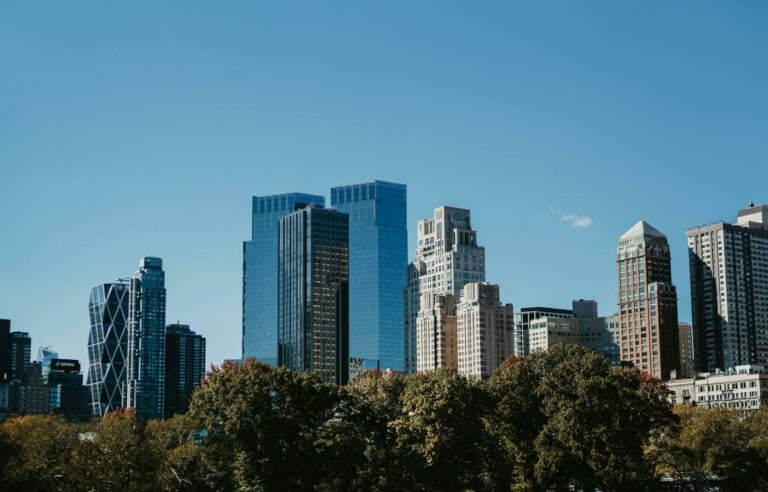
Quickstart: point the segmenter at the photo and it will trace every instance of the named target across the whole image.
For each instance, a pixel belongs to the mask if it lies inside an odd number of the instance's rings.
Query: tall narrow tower
[[[108,412],[125,406],[126,402],[125,394],[127,381],[130,280],[121,279],[114,282],[98,285],[91,290],[89,304],[90,328],[88,343],[89,364],[87,378],[87,384],[90,396],[89,400],[90,414],[96,417],[104,417]]]
[[[139,269],[131,280],[131,293],[129,301],[128,374],[126,407],[135,409],[137,416],[143,419],[158,419],[164,417],[165,365],[165,330],[166,296],[162,259],[154,257],[145,257],[141,259]]]
[[[404,371],[402,292],[406,285],[407,255],[406,185],[376,180],[370,183],[331,188],[331,206],[349,215],[349,275],[350,357],[356,368]]]
[[[485,281],[485,249],[477,244],[477,234],[471,227],[470,210],[445,206],[435,209],[433,218],[418,222],[418,240],[416,258],[408,267],[408,285],[405,291],[405,332],[406,372],[415,372],[418,366],[417,353],[423,353],[418,347],[419,343],[431,344],[435,341],[417,339],[417,320],[421,309],[420,302],[435,294],[450,294],[454,300],[460,299],[462,289],[466,283]]]
[[[732,368],[739,365],[768,365],[768,205],[752,205],[739,211],[736,225],[722,222],[689,230],[687,234],[689,251],[692,313],[695,364],[699,369],[707,371]]]
[[[252,231],[251,240],[243,242],[242,334],[242,358],[253,357],[262,362],[277,366],[278,327],[277,314],[278,223],[280,219],[294,212],[297,206],[315,205],[324,206],[325,197],[303,193],[287,193],[268,196],[253,196],[252,201]]]
[[[312,206],[308,206],[282,218],[279,223],[278,264],[278,360],[279,366],[298,371],[309,371],[317,373],[322,381],[329,383],[345,384],[348,378],[349,350],[348,344],[349,330],[348,295],[349,270],[348,257],[349,242],[348,215],[335,210]]]
[[[679,370],[679,347],[676,290],[671,278],[671,257],[667,237],[644,221],[640,221],[620,237],[617,250],[618,300],[621,345],[620,354],[622,361],[630,362],[647,374],[664,380],[669,379],[671,370]]]

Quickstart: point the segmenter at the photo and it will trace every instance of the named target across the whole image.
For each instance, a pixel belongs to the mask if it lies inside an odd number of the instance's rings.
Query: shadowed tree
[[[319,484],[327,467],[317,442],[324,427],[333,418],[338,398],[338,388],[324,384],[313,374],[295,372],[282,368],[274,368],[248,358],[242,365],[226,363],[219,369],[214,369],[193,397],[190,410],[191,417],[201,425],[204,433],[203,460],[207,471],[206,480],[209,486],[215,489],[282,490],[308,490]]]

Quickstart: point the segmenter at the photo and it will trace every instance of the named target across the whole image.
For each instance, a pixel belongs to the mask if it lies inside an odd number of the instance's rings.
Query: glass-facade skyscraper
[[[278,340],[277,332],[278,320],[277,310],[278,232],[278,223],[280,219],[293,212],[298,205],[315,205],[324,206],[326,200],[322,196],[300,193],[290,193],[277,195],[252,197],[252,239],[243,243],[242,358],[253,357],[260,361],[276,366],[278,362],[277,350]]]
[[[91,290],[89,303],[90,329],[88,344],[89,365],[87,379],[87,383],[90,393],[90,414],[101,418],[109,412],[124,405],[124,394],[127,377],[128,333],[130,282],[124,278],[115,282],[98,285]]]
[[[128,370],[128,377],[126,407],[135,409],[137,416],[143,419],[156,419],[164,417],[165,363],[165,326],[166,292],[164,284],[164,272],[162,266],[162,259],[154,257],[145,257],[141,259],[139,269],[131,280],[131,292],[129,305]]]
[[[311,371],[319,375],[321,380],[328,383],[345,384],[348,378],[349,349],[348,344],[349,331],[348,294],[349,270],[348,258],[349,240],[349,222],[347,214],[317,206],[306,206],[280,219],[278,235],[278,362],[280,366],[299,371]]]
[[[377,180],[371,183],[331,188],[331,206],[349,215],[349,341],[350,371],[355,373],[359,370],[372,369],[405,371],[403,346],[404,332],[403,293],[407,280],[407,194],[405,185]]]

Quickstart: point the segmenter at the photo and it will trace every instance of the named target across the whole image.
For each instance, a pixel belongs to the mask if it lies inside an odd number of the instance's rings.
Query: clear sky
[[[180,320],[207,337],[209,363],[240,356],[242,244],[250,235],[250,196],[295,191],[329,194],[329,187],[380,179],[407,183],[410,251],[414,255],[415,223],[441,204],[470,208],[480,243],[487,248],[487,280],[501,284],[503,299],[516,305],[569,306],[573,298],[596,298],[604,315],[615,312],[615,249],[618,236],[642,218],[666,234],[671,241],[681,320],[691,319],[685,229],[734,217],[750,201],[768,203],[768,3],[760,1],[526,2],[32,2],[0,2],[0,317],[12,318],[12,329],[31,332],[33,348],[50,344],[64,356],[87,360],[89,288],[135,271],[142,255],[162,256],[167,276],[167,322]]]

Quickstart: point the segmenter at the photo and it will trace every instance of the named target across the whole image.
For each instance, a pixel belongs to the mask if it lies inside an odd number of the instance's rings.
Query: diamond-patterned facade
[[[122,279],[115,282],[98,285],[92,289],[89,304],[90,321],[91,325],[88,344],[89,366],[87,383],[90,391],[90,409],[93,416],[103,417],[108,412],[125,405],[124,391],[127,377],[126,358],[128,347],[128,314],[130,290],[130,282]]]

